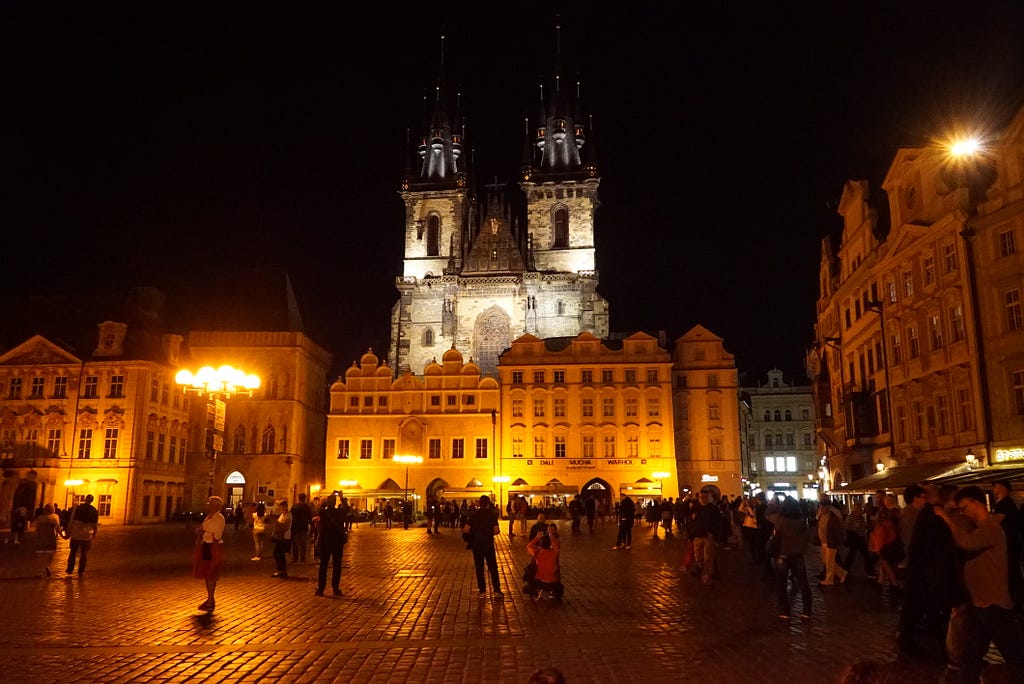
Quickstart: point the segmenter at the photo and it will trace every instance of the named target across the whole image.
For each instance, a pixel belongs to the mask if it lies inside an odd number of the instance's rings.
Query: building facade
[[[746,430],[746,452],[749,458],[745,461],[743,475],[748,480],[750,492],[766,491],[770,497],[775,493],[816,500],[819,493],[819,465],[813,395],[809,384],[801,385],[786,381],[781,370],[773,369],[768,372],[766,382],[741,388],[749,411]]]
[[[450,349],[443,354],[440,363],[428,363],[420,377],[406,372],[399,377],[370,350],[330,387],[330,405],[327,420],[325,491],[340,490],[358,510],[372,510],[389,501],[396,503],[412,498],[417,510],[432,497],[458,501],[491,494],[497,470],[495,447],[498,442],[499,389],[496,379],[482,376],[479,367],[467,361],[457,349]],[[409,464],[395,461],[394,455],[421,457],[422,463]]]
[[[609,504],[627,494],[639,499],[679,495],[671,411],[671,356],[653,336],[638,332],[618,341],[602,340],[587,332],[575,337],[543,340],[532,335],[521,335],[500,358],[502,447],[498,474],[508,477],[510,493],[553,498],[583,493]]]
[[[472,172],[463,151],[465,131],[457,126],[443,86],[438,88],[430,118],[403,179],[401,195],[405,206],[403,273],[395,280],[400,297],[392,309],[389,365],[398,374],[423,368],[452,347],[466,351],[485,375],[496,373],[498,356],[523,333],[542,337],[573,336],[584,330],[602,338],[608,335],[608,305],[596,290],[594,223],[600,178],[579,101],[557,84],[528,138],[518,186],[493,187],[481,199],[470,185]]]
[[[224,498],[227,505],[234,507],[245,501],[273,501],[282,497],[293,503],[299,493],[311,494],[324,480],[324,446],[326,435],[326,387],[331,355],[301,332],[293,331],[191,331],[188,335],[188,364],[193,367],[231,365],[261,378],[261,385],[251,397],[238,396],[226,400],[221,450],[214,457],[207,419],[208,399],[192,397],[189,442],[189,506],[200,511],[212,484],[213,491]]]
[[[842,491],[848,484],[894,467],[915,466],[914,478],[937,477],[970,463],[991,464],[1015,454],[1024,435],[1020,364],[1022,263],[1016,249],[1017,234],[1021,229],[1021,113],[987,150],[984,159],[968,161],[952,158],[947,148],[899,149],[883,184],[891,218],[887,236],[876,223],[865,181],[847,183],[839,209],[844,225],[840,249],[823,242],[815,346],[807,361],[813,378],[819,432],[825,444],[829,487]]]
[[[62,336],[33,335],[0,355],[0,437],[3,480],[0,484],[0,516],[6,522],[13,504],[24,506],[32,513],[39,504],[52,503],[65,510],[92,493],[102,524],[128,524],[166,521],[184,506],[187,491],[186,444],[189,431],[188,403],[173,382],[183,337],[153,328],[150,313],[138,304],[153,292],[134,292],[137,299],[122,307],[110,302],[110,310],[119,310],[121,320],[106,320],[83,331],[72,319]],[[39,313],[60,321],[60,310],[71,320],[77,312],[92,309],[80,302],[76,308],[53,307],[41,299],[29,303]],[[80,339],[77,350],[55,339]]]
[[[702,326],[698,325],[676,340],[672,356],[674,433],[680,492],[697,490],[710,487],[730,496],[740,495],[742,487],[738,375],[733,355],[725,350],[723,340]]]

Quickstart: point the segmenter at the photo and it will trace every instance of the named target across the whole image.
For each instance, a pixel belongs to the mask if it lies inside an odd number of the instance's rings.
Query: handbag
[[[524,582],[531,583],[535,582],[537,568],[536,557],[530,559],[530,561],[525,568],[522,578]]]

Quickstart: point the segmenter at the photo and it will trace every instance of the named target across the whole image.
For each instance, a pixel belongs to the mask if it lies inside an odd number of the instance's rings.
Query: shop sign
[[[1017,461],[1024,460],[1024,448],[1014,448],[1012,449],[996,449],[994,453],[995,459],[994,457],[995,462]]]
[[[717,482],[719,479],[718,475],[702,474],[701,481],[704,482]]]

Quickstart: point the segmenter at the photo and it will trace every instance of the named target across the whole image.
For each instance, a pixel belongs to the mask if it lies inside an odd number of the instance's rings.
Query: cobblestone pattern
[[[863,659],[892,663],[896,611],[884,605],[877,587],[855,576],[847,586],[815,590],[813,619],[783,623],[776,618],[771,588],[738,550],[722,550],[720,582],[710,588],[678,569],[684,555],[680,539],[638,525],[631,550],[611,551],[615,531],[611,525],[574,537],[563,520],[563,580],[567,588],[565,601],[533,601],[521,593],[521,569],[527,561],[524,538],[502,536],[497,544],[506,597],[478,599],[471,557],[455,529],[434,537],[421,528],[388,530],[363,525],[353,531],[345,551],[341,597],[314,597],[316,566],[290,565],[288,580],[272,579],[273,560],[251,561],[252,547],[246,531],[228,531],[224,570],[212,616],[195,610],[205,596],[202,582],[191,577],[191,532],[182,525],[101,529],[83,577],[64,578],[66,547],[55,557],[53,579],[34,578],[26,549],[6,545],[0,552],[0,681],[435,682],[525,682],[536,667],[555,665],[573,682],[665,682],[694,677],[726,682],[769,678],[797,682],[836,682],[851,663]],[[943,668],[934,663],[893,663],[903,683],[938,682]]]

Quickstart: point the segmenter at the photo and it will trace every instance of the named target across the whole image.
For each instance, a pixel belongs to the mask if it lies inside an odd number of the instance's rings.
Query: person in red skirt
[[[223,506],[223,499],[217,496],[211,496],[208,500],[208,513],[202,524],[196,531],[197,538],[194,557],[194,577],[205,580],[207,592],[207,600],[199,606],[199,611],[212,612],[215,606],[215,590],[223,560],[223,536],[226,522],[221,510]]]

